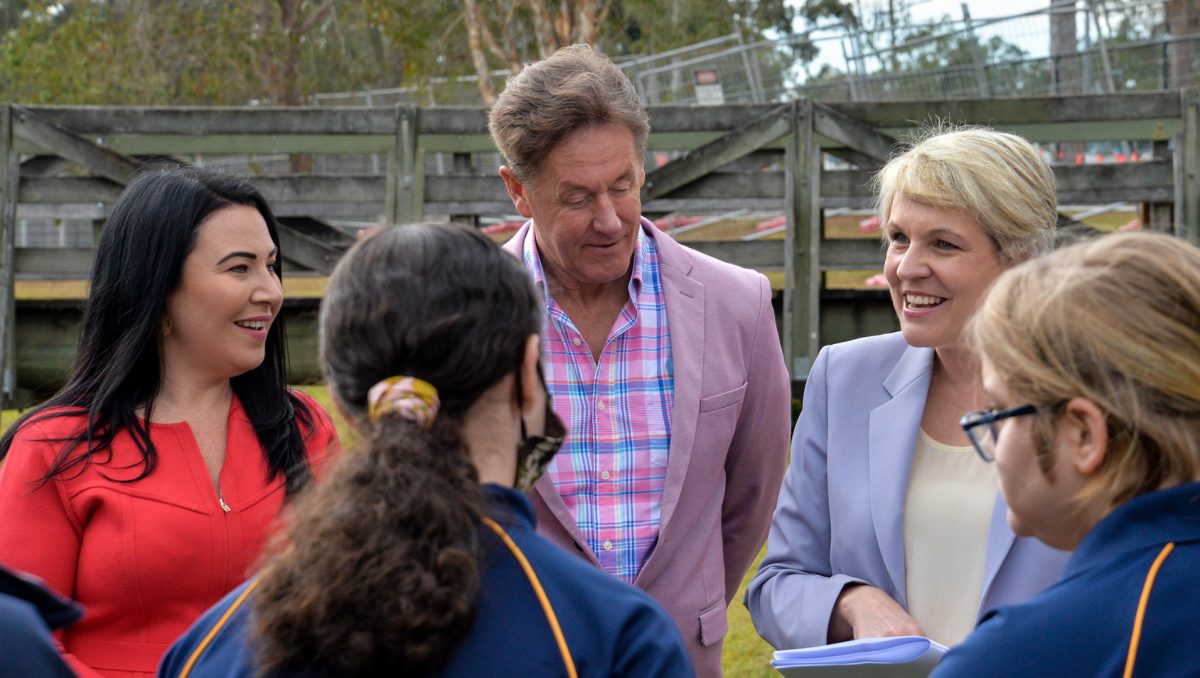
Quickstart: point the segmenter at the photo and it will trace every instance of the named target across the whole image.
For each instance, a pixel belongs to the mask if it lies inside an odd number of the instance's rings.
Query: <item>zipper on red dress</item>
[[[218,499],[221,507],[224,512],[227,513],[231,512],[231,508],[227,505],[222,496],[218,493]]]

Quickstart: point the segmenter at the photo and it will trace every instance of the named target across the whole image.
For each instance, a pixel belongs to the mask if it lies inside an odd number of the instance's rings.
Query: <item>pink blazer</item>
[[[675,388],[672,431],[658,542],[634,583],[663,605],[678,625],[698,676],[721,676],[721,643],[727,629],[726,610],[746,571],[764,541],[784,471],[790,432],[790,384],[774,319],[769,282],[762,274],[720,261],[680,245],[643,218],[644,233],[653,239],[659,255],[673,354]],[[551,480],[544,476],[532,492],[539,532],[552,541],[598,565]],[[531,225],[526,223],[504,248],[518,257]]]

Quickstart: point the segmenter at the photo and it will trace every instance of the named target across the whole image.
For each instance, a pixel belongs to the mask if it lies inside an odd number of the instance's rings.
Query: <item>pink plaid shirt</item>
[[[611,330],[598,362],[594,360],[586,340],[550,294],[531,228],[523,246],[523,262],[545,295],[548,322],[544,331],[543,358],[547,383],[555,411],[567,425],[568,439],[547,470],[580,530],[604,570],[630,583],[634,580],[657,541],[670,438],[674,387],[670,337],[656,249],[644,230],[639,233],[628,290],[629,298]]]

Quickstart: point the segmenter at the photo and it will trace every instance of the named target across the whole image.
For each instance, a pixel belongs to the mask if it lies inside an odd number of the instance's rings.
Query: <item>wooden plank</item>
[[[1072,166],[1058,166],[1053,168],[1059,192],[1074,192],[1099,189],[1108,190],[1117,190],[1124,189],[1132,191],[1143,190],[1148,194],[1164,189],[1172,193],[1173,173],[1171,162],[1164,160],[1134,163]]]
[[[785,269],[785,240],[760,240],[751,241],[687,241],[684,245],[727,262],[761,271]],[[822,239],[819,246],[820,256],[819,269],[824,270],[865,270],[881,268],[883,262],[883,251],[879,239],[838,240]]]
[[[1180,235],[1193,244],[1200,245],[1200,90],[1189,88],[1182,93],[1184,112],[1184,125],[1182,142],[1183,168],[1183,216]]]
[[[112,207],[110,203],[41,203],[19,204],[17,208],[17,217],[21,219],[63,219],[98,220],[106,219]]]
[[[883,246],[880,240],[875,238],[863,239],[821,239],[820,244],[820,270],[853,270],[878,269],[882,267],[884,256]]]
[[[133,134],[196,136],[288,133],[295,135],[391,135],[395,127],[392,107],[190,107],[32,106],[27,108],[48,121],[90,135]],[[1179,99],[1173,92],[1141,92],[1124,94],[1071,96],[1003,97],[963,99],[938,99],[884,102],[855,102],[830,104],[836,109],[873,127],[907,127],[931,112],[954,119],[1001,124],[1026,123],[1069,123],[1099,121],[1173,119],[1183,117]],[[728,104],[719,106],[666,105],[647,108],[655,132],[730,131],[759,116],[774,104]],[[487,137],[486,110],[481,107],[426,107],[417,132],[421,135],[457,135]]]
[[[15,269],[19,274],[44,276],[51,275],[68,278],[73,277],[89,277],[94,255],[94,248],[53,248],[47,247],[16,249]]]
[[[1181,120],[1173,118],[1149,120],[1117,120],[1098,122],[1073,122],[1046,124],[1018,124],[982,123],[1001,131],[1008,131],[1034,142],[1080,142],[1103,141],[1154,140],[1168,139],[1181,129]],[[885,128],[884,131],[893,132],[899,135],[905,131]]]
[[[744,267],[762,271],[784,269],[784,242],[779,240],[756,240],[754,241],[689,241],[684,244],[688,247],[718,259]]]
[[[849,148],[831,148],[823,147],[824,152],[851,164],[857,169],[872,171],[876,171],[881,167],[881,163],[872,157]]]
[[[288,218],[278,219],[278,230],[281,250],[286,258],[307,268],[326,275],[330,273],[346,249],[307,234],[291,226]]]
[[[382,194],[377,200],[357,203],[339,202],[295,202],[277,202],[272,205],[277,216],[293,216],[297,217],[308,216],[325,220],[339,220],[383,222],[386,216],[386,205]]]
[[[19,158],[12,147],[15,134],[14,107],[0,104],[0,408],[6,407],[16,394],[16,351],[15,334],[16,310],[14,293],[15,270],[16,210],[18,199]]]
[[[424,197],[427,202],[441,202],[445,203],[458,201],[469,202],[483,202],[508,203],[511,210],[511,201],[503,182],[497,173],[487,175],[460,176],[444,175],[429,175],[425,181]]]
[[[54,155],[36,155],[23,160],[20,164],[20,174],[21,178],[30,177],[53,177],[74,167],[74,163]]]
[[[271,203],[296,202],[372,202],[385,200],[387,180],[385,176],[357,175],[341,175],[333,176],[311,175],[290,175],[286,176],[269,176],[254,177],[249,180]]]
[[[64,302],[66,308],[78,308],[78,302],[87,299],[89,281],[83,276],[71,278],[58,277],[54,278],[43,278],[23,275],[16,280],[14,298],[26,305],[31,303],[42,304]],[[285,268],[283,279],[285,306],[293,299],[317,299],[321,298],[328,283],[328,276],[309,272],[298,272]]]
[[[754,201],[782,201],[785,197],[785,173],[780,171],[769,172],[718,172],[702,176],[662,197],[681,200],[694,198],[712,200],[735,199],[746,199]],[[431,175],[426,178],[425,198],[427,202],[491,202],[512,204],[505,188],[498,175],[457,176]]]
[[[355,237],[321,220],[307,216],[299,216],[297,217],[289,217],[283,220],[289,227],[303,234],[342,250],[347,249],[357,241]]]
[[[121,184],[127,183],[138,171],[140,162],[86,139],[70,129],[42,119],[27,109],[15,105],[12,110],[13,124],[13,134],[52,151],[59,156],[84,166],[93,174],[110,179]]]
[[[788,123],[784,115],[788,107],[780,106],[770,110],[717,140],[691,151],[684,156],[648,173],[641,191],[643,202],[664,196],[672,191],[726,164],[758,149],[766,143],[781,138],[788,130]]]
[[[122,185],[109,179],[98,177],[61,177],[39,178],[21,175],[19,186],[20,201],[24,204],[43,203],[53,204],[58,203],[73,203],[114,202],[123,189]]]
[[[814,128],[816,132],[844,145],[878,162],[886,162],[891,155],[893,146],[896,142],[895,138],[879,132],[870,125],[828,105],[814,101],[813,105],[814,117]]]
[[[511,216],[516,215],[516,211],[511,202],[507,200],[503,201],[482,201],[461,200],[449,202],[425,202],[424,207],[424,214],[426,218],[433,216],[445,216],[466,214],[484,216]]]
[[[29,106],[29,110],[49,122],[89,135],[174,135],[194,137],[220,135],[272,135],[284,132],[296,135],[353,135],[372,134],[392,136],[394,118],[391,107],[368,108],[364,107],[321,108],[315,107],[145,107],[123,106]]]
[[[281,228],[280,235],[286,258],[315,272],[299,279],[296,275],[285,276],[285,288],[288,281],[311,280],[316,275],[328,275],[310,264],[331,268],[347,247],[355,242],[353,238],[340,232],[334,241],[328,241],[319,234],[305,233],[314,220],[283,220],[287,235]],[[25,279],[86,278],[89,274],[94,254],[94,248],[64,248],[39,247],[15,249],[15,271]],[[730,263],[762,271],[781,270],[785,268],[785,240],[771,239],[750,241],[690,241],[685,243],[688,247]],[[880,242],[874,239],[842,240],[822,239],[820,246],[820,270],[859,270],[880,268],[883,256]],[[298,287],[288,292],[289,297],[309,288]],[[297,235],[303,236],[299,241],[293,238]]]
[[[930,116],[939,116],[951,121],[961,121],[993,125],[1048,123],[1084,123],[1114,121],[1179,119],[1182,113],[1178,96],[1173,92],[1140,92],[1136,93],[1074,96],[1004,97],[914,101],[832,103],[831,107],[877,128],[905,128]]]
[[[245,135],[228,134],[198,137],[187,135],[114,135],[99,137],[107,147],[130,156],[151,155],[189,156],[194,155],[231,155],[299,153],[328,154],[365,154],[386,152],[392,141],[392,135],[295,135],[291,134]],[[44,153],[51,149],[32,142],[18,144],[18,149],[24,153]]]
[[[1173,194],[1172,166],[1167,161],[1130,164],[1063,166],[1054,169],[1063,202],[1086,202],[1089,195],[1114,201],[1155,201]],[[291,214],[298,214],[299,205],[317,206],[326,203],[345,203],[360,207],[364,203],[372,203],[369,207],[347,210],[324,210],[324,214],[382,213],[387,179],[377,176],[284,176],[280,177],[256,177],[251,180],[277,209],[284,204],[291,204]],[[777,171],[759,172],[716,172],[697,179],[666,196],[670,200],[741,200],[749,207],[782,203],[785,198],[785,173]],[[109,180],[86,177],[62,177],[46,179],[21,178],[20,196],[21,203],[114,202],[121,188]],[[483,206],[500,205],[500,212],[511,211],[511,203],[498,175],[453,176],[432,175],[426,178],[425,200],[430,203],[478,204]],[[869,185],[870,172],[859,170],[822,171],[821,190],[823,198],[840,197],[870,197]],[[429,206],[431,213],[446,213],[444,208]]]
[[[801,100],[792,103],[787,168],[788,175],[787,188],[788,205],[785,253],[785,283],[783,305],[785,358],[793,379],[801,379],[806,377],[819,348],[820,301],[821,277],[819,266],[821,232],[819,202],[821,155],[815,140],[812,101]]]

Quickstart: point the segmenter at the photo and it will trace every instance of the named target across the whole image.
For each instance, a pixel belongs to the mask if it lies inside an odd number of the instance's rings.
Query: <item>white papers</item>
[[[788,678],[923,678],[929,674],[947,650],[946,646],[920,636],[895,637],[863,639],[809,648],[775,651],[772,665]]]

